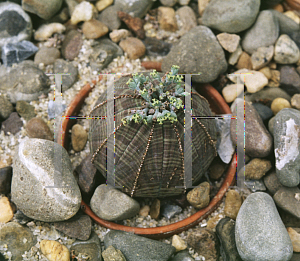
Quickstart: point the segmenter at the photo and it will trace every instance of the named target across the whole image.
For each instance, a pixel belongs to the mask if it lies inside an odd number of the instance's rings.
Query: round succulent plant
[[[161,197],[177,195],[186,192],[184,157],[192,157],[192,176],[193,185],[197,184],[216,155],[215,141],[216,137],[216,129],[214,120],[192,117],[192,155],[184,155],[184,134],[185,130],[184,97],[191,94],[184,92],[183,75],[177,75],[179,66],[172,66],[171,71],[165,74],[154,71],[124,76],[114,82],[114,117],[115,127],[113,132],[107,133],[106,119],[107,115],[107,97],[106,93],[101,94],[89,116],[97,119],[90,121],[89,135],[90,149],[92,153],[92,161],[102,175],[106,176],[107,166],[107,154],[106,147],[108,138],[115,134],[114,182],[117,187],[122,188],[123,192],[136,197]],[[206,117],[212,115],[208,102],[192,88],[191,97],[191,104],[193,115]]]

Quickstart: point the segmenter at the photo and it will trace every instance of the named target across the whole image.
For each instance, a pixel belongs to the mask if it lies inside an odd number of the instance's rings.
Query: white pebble
[[[65,31],[66,29],[67,28],[63,25],[59,23],[53,23],[49,24],[45,24],[39,27],[37,31],[36,31],[34,36],[35,40],[41,41],[45,41],[46,40],[50,37],[55,33],[61,33]]]
[[[82,21],[88,21],[92,19],[93,15],[93,5],[88,2],[84,1],[77,5],[76,6],[71,17],[71,22],[72,24],[76,24]]]

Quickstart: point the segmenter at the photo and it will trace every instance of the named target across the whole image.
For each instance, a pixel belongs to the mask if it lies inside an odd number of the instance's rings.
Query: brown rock
[[[198,209],[200,209],[204,208],[208,206],[210,201],[210,184],[207,182],[203,182],[197,187],[188,192],[187,197],[188,202],[193,206]]]
[[[265,176],[264,179],[264,183],[270,193],[273,195],[283,186],[279,181],[277,175],[275,171],[272,171],[272,172]]]
[[[84,22],[83,26],[82,27],[82,31],[86,38],[91,39],[96,39],[101,37],[108,33],[109,30],[107,26],[103,23],[98,20],[94,19],[91,19],[91,20]]]
[[[214,261],[218,260],[219,252],[219,247],[217,238],[215,233],[208,229],[204,228],[200,228],[188,234],[187,241],[188,244],[200,255],[204,256],[206,261]]]
[[[8,166],[12,165],[12,157],[9,155],[4,156],[6,157],[1,157],[0,162],[0,169],[3,168],[7,167]]]
[[[80,240],[88,240],[90,236],[92,227],[92,221],[90,217],[87,215],[77,214],[68,220],[59,222],[54,222],[54,227],[68,236],[79,239]]]
[[[232,219],[236,220],[237,215],[242,204],[242,199],[240,195],[237,191],[233,190],[229,190],[226,197],[225,201],[224,214]]]
[[[237,69],[245,69],[243,68],[247,69],[252,70],[252,67],[251,58],[246,52],[242,52],[242,53],[239,58],[237,63],[236,66]]]
[[[270,154],[273,144],[273,138],[267,130],[263,122],[256,109],[247,101],[245,103],[245,152],[248,156],[253,157],[258,157],[262,158],[267,156]],[[236,120],[231,120],[230,130],[233,143],[236,147]],[[244,99],[237,99],[237,105],[238,109],[244,110]],[[233,110],[233,116],[236,116],[236,110]],[[244,148],[244,143],[238,145]]]
[[[22,121],[16,112],[12,112],[8,118],[4,121],[2,123],[1,130],[3,130],[6,135],[10,133],[11,134],[15,135],[16,133],[20,131],[23,125],[23,123]]]
[[[3,197],[1,198],[0,199],[0,223],[6,223],[10,221],[13,217],[13,211],[8,198],[7,197]]]
[[[160,6],[158,9],[158,22],[160,26],[161,29],[168,31],[174,31],[178,30],[177,22],[175,17],[175,13],[174,9],[170,7]]]
[[[271,169],[272,165],[270,161],[265,159],[253,158],[245,167],[245,178],[248,179],[253,179],[257,180],[260,179]]]
[[[155,199],[151,205],[150,212],[150,214],[151,218],[155,219],[159,219],[158,218],[160,214],[160,201],[159,199]]]
[[[66,35],[61,48],[62,55],[65,59],[70,60],[74,60],[74,58],[78,56],[80,50],[83,43],[82,36],[77,30],[70,30]]]
[[[180,7],[176,12],[176,15],[178,15],[180,20],[182,24],[182,26],[180,29],[179,35],[183,35],[189,31],[193,28],[197,26],[197,19],[195,14],[192,8],[188,6],[182,6],[184,7]]]
[[[239,44],[240,40],[240,36],[235,34],[223,33],[221,33],[216,36],[219,42],[224,49],[229,52],[232,53],[236,50]]]
[[[272,77],[272,74],[270,68],[268,67],[264,67],[260,69],[259,72],[263,73],[266,77],[269,81]]]
[[[146,48],[142,41],[136,38],[132,37],[128,37],[120,42],[119,45],[123,50],[123,51],[127,53],[129,58],[132,59],[137,59],[141,57],[145,54],[146,50]]]
[[[272,69],[271,72],[271,78],[268,84],[269,87],[279,87],[280,85],[280,71]]]
[[[144,21],[141,19],[137,17],[133,17],[126,13],[121,11],[118,11],[118,15],[121,20],[125,23],[130,30],[133,31],[138,38],[143,39],[145,38],[145,32],[143,27],[144,25]]]
[[[36,138],[48,140],[53,141],[53,135],[49,127],[46,122],[42,119],[38,117],[34,117],[36,118],[32,118],[26,125],[25,128],[29,137],[32,138]]]
[[[209,176],[211,179],[218,180],[222,176],[225,171],[227,167],[227,165],[218,157],[216,157],[213,161],[209,168]]]
[[[289,227],[288,226],[287,230],[292,242],[293,247],[293,251],[296,252],[300,252],[300,234],[296,232],[293,228]]]
[[[29,104],[28,102],[24,101],[17,101],[16,105],[16,109],[19,115],[25,119],[27,121],[28,121],[36,116],[35,110],[34,106]]]
[[[207,228],[210,229],[215,229],[218,223],[223,217],[221,214],[218,214],[208,220],[207,223]]]
[[[83,150],[85,146],[87,141],[88,135],[85,129],[79,124],[75,124],[72,128],[71,135],[72,146],[74,150],[74,151],[78,152]]]

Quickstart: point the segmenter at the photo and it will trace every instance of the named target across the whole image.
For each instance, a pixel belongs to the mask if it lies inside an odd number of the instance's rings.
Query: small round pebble
[[[142,207],[141,208],[139,212],[139,215],[145,217],[147,217],[149,214],[150,210],[150,206],[148,205],[146,205]]]
[[[86,38],[91,39],[96,39],[101,37],[108,33],[109,30],[107,26],[103,23],[98,20],[94,19],[91,19],[91,20],[84,22],[84,23],[82,27],[83,34],[84,34]]]
[[[234,101],[241,93],[244,89],[244,85],[242,84],[230,84],[232,85],[227,85],[227,86],[223,88],[222,93],[224,98],[227,103],[230,103]]]
[[[173,245],[176,249],[176,252],[183,250],[187,248],[187,245],[183,239],[177,235],[174,235],[172,238],[172,247]]]
[[[92,19],[93,15],[93,8],[92,4],[86,1],[84,1],[77,5],[76,6],[71,17],[71,22],[72,24],[76,24],[83,21],[88,21]]]
[[[200,184],[200,185],[189,192],[188,191],[187,198],[188,202],[193,206],[198,209],[200,209],[204,208],[208,206],[210,201],[210,195],[209,197],[210,191],[210,185],[208,182],[204,182]]]
[[[275,99],[274,99],[271,105],[271,109],[273,112],[275,116],[280,110],[281,110],[285,108],[291,108],[290,102],[287,100],[283,98],[277,98]]]
[[[141,57],[145,54],[146,50],[146,48],[142,41],[136,38],[132,37],[128,37],[120,42],[119,45],[123,50],[123,51],[127,53],[129,58],[132,59],[137,59]]]
[[[43,63],[44,65],[48,65],[53,64],[56,60],[56,59],[60,58],[61,55],[59,50],[57,48],[53,47],[42,47],[35,55],[34,59],[34,63],[38,64]]]
[[[65,246],[56,241],[52,240],[42,240],[40,243],[40,247],[42,252],[46,257],[49,261],[58,261],[56,260],[65,261],[70,261],[70,254],[68,248]]]
[[[80,124],[76,124],[72,127],[71,138],[72,144],[74,151],[78,152],[83,150],[85,146],[87,141],[88,135],[85,129]]]

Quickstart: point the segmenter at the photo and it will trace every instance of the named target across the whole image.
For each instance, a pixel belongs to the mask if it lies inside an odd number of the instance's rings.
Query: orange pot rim
[[[165,238],[179,233],[195,226],[217,209],[217,208],[221,203],[224,196],[229,187],[233,185],[235,181],[236,166],[237,162],[236,158],[236,154],[234,154],[225,176],[225,178],[217,194],[206,208],[200,210],[184,220],[164,226],[149,228],[145,228],[131,227],[119,224],[99,218],[82,199],[81,205],[81,209],[94,220],[98,224],[109,229],[129,232],[154,239]],[[75,97],[67,109],[62,124],[62,134],[58,139],[58,143],[64,147],[66,147],[67,136],[71,125],[70,118],[66,116],[75,116],[76,112],[78,112],[84,102],[85,98],[89,95],[97,81],[101,80],[103,76],[99,76],[98,79],[86,84]],[[232,114],[229,107],[223,98],[216,89],[209,84],[204,84],[201,88],[207,95],[211,95],[214,101],[218,103],[218,107],[221,108],[224,114]]]

